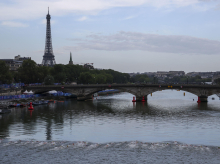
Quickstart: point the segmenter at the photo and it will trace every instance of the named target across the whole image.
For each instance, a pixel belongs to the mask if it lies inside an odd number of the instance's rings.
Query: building
[[[20,66],[21,68],[21,66],[23,62],[24,61],[32,58],[30,57],[22,57],[19,55],[17,56],[15,56],[14,59],[0,59],[1,61],[5,61],[5,63],[9,66],[9,70],[12,71],[17,71]]]
[[[158,77],[156,78],[164,80],[166,78],[172,79],[174,76],[185,76],[185,72],[183,71],[168,71],[170,72],[166,71],[159,71],[155,72],[147,72],[141,73],[146,75],[149,77]],[[137,76],[135,75],[141,74],[138,72],[136,73],[129,73],[130,77]]]
[[[72,57],[72,53],[70,51],[70,58],[69,65],[73,65]]]
[[[154,76],[157,77],[159,79],[164,79],[168,77],[169,76],[169,72],[165,71],[157,71],[156,75]]]
[[[185,76],[185,72],[183,71],[169,71],[170,76]]]
[[[215,72],[190,72],[186,74],[186,76],[191,77],[200,76],[202,78],[211,78],[217,73]]]
[[[86,63],[85,65],[84,63],[84,68],[90,69],[94,69],[93,63]]]
[[[157,73],[155,72],[146,72],[142,73],[145,74],[149,77],[155,77]]]

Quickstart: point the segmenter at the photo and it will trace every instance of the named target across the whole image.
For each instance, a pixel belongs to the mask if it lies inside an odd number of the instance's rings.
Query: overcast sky
[[[0,58],[6,59],[11,58],[19,54],[26,57],[30,57],[38,63],[42,63],[42,57],[44,53],[46,29],[46,15],[48,11],[48,5],[50,8],[53,50],[57,63],[68,64],[70,51],[72,52],[74,63],[93,63],[96,68],[112,69],[123,72],[142,72],[161,71],[182,70],[186,72],[199,71],[220,71],[220,0],[0,0]]]

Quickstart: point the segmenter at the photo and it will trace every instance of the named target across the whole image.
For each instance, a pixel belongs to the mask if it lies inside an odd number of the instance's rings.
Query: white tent
[[[30,93],[26,90],[27,91],[23,92],[23,94],[27,94]]]
[[[56,92],[58,91],[53,90],[48,92],[50,94],[58,93]]]
[[[28,92],[27,90],[24,92],[22,93],[28,95],[26,94],[30,95],[28,94],[33,94],[33,92],[32,91]]]

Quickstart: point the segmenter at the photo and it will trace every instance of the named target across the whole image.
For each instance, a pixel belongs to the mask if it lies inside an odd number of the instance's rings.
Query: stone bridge
[[[127,92],[132,94],[136,96],[136,101],[141,101],[144,96],[145,100],[147,100],[147,96],[152,93],[158,91],[169,89],[172,89],[185,91],[189,92],[198,96],[202,102],[206,102],[207,101],[207,97],[211,95],[220,93],[220,86],[216,85],[163,85],[155,84],[151,85],[147,84],[114,84],[110,85],[106,84],[99,84],[95,85],[56,85],[34,86],[27,86],[22,89],[30,91],[32,90],[35,94],[44,93],[53,90],[60,91],[73,94],[76,95],[78,100],[82,100],[91,99],[93,94],[100,91],[107,89],[117,89],[123,92]]]

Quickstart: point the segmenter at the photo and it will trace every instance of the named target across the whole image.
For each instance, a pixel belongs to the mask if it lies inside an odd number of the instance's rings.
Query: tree
[[[106,83],[110,83],[110,85],[113,81],[113,76],[110,74],[105,74],[106,79]]]
[[[45,77],[44,82],[45,85],[53,85],[54,84],[54,80],[53,76],[49,75]]]
[[[220,85],[220,78],[218,78],[214,80],[215,83],[219,85]]]
[[[38,73],[37,69],[37,65],[36,62],[30,59],[23,61],[22,65],[18,70],[19,76],[22,82],[27,83],[36,83],[38,78],[37,77]]]
[[[135,82],[141,82],[141,83],[145,82],[149,82],[150,80],[146,74],[138,74],[140,75],[136,75],[134,78]]]
[[[81,83],[86,84],[90,83],[88,84],[94,84],[95,80],[94,76],[92,76],[92,74],[88,72],[84,72],[80,73],[79,79]]]
[[[95,77],[95,79],[96,83],[101,84],[105,84],[106,82],[106,76],[102,74],[97,74]]]
[[[55,82],[61,83],[66,81],[66,77],[65,73],[60,73],[62,72],[59,73],[54,76],[55,80]]]
[[[6,84],[4,83],[9,84],[12,82],[13,78],[11,72],[9,70],[9,65],[8,67],[4,61],[0,61],[0,82]]]
[[[35,82],[39,83],[42,83],[44,80],[46,76],[50,75],[50,71],[51,67],[43,66],[39,66],[41,67],[37,67],[37,79],[36,77],[37,81]]]

